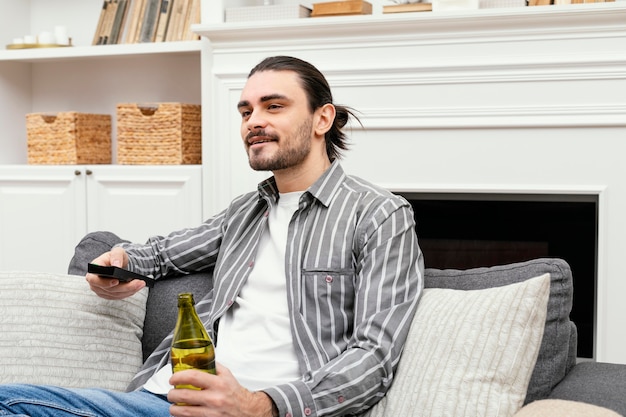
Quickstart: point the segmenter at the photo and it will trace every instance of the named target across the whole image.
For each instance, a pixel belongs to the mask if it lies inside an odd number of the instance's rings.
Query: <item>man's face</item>
[[[256,73],[249,78],[242,92],[238,108],[242,118],[241,134],[248,156],[250,165],[254,170],[273,171],[295,167],[303,162],[310,153],[313,130],[313,116],[309,110],[307,98],[296,73],[292,71],[263,71]]]

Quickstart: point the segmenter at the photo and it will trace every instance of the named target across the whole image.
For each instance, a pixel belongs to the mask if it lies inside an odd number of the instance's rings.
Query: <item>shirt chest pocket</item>
[[[354,269],[302,269],[303,276],[301,313],[310,327],[315,329],[315,333],[322,339],[333,340],[339,337],[343,337],[351,332],[353,320],[354,301],[355,297],[354,290]]]

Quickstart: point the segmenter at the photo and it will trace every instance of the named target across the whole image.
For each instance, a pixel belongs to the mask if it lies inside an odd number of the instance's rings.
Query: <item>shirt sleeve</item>
[[[281,417],[333,416],[359,414],[371,407],[385,395],[393,379],[423,287],[423,258],[417,239],[412,209],[406,202],[398,204],[398,199],[391,199],[389,203],[381,206],[365,221],[358,225],[355,255],[356,286],[354,304],[355,314],[353,331],[348,348],[320,368],[304,375],[303,380],[268,388],[264,391],[275,401]]]
[[[196,228],[189,228],[174,232],[165,237],[157,236],[149,238],[146,244],[125,243],[117,245],[125,249],[129,257],[129,270],[145,275],[150,275],[157,279],[164,276],[206,271],[214,267],[223,236],[223,228],[226,210],[206,221]]]

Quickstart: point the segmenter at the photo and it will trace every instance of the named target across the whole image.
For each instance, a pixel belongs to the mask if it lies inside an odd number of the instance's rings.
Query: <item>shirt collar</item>
[[[346,175],[340,163],[336,159],[331,165],[309,188],[304,194],[302,198],[309,196],[316,199],[325,206],[328,207],[333,197],[336,193],[344,179]],[[258,188],[259,197],[263,199],[267,198],[274,202],[277,201],[279,193],[274,177],[273,176],[259,183]]]

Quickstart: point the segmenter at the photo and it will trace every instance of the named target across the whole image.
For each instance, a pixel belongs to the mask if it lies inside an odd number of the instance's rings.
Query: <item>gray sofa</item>
[[[626,415],[626,365],[592,362],[588,361],[577,363],[576,358],[577,333],[575,325],[569,318],[574,292],[570,267],[564,260],[543,258],[515,264],[465,270],[445,270],[427,269],[425,275],[425,287],[467,290],[496,287],[523,281],[550,272],[550,290],[546,323],[537,361],[527,390],[525,404],[542,399],[557,399],[584,402],[613,410],[619,414]],[[148,296],[142,343],[144,359],[149,355],[174,326],[176,317],[176,295],[180,292],[192,292],[198,300],[211,288],[211,275],[204,273],[158,280]],[[87,263],[108,250],[114,245],[124,240],[110,232],[94,232],[84,237],[76,247],[68,272],[74,275],[85,275]]]

